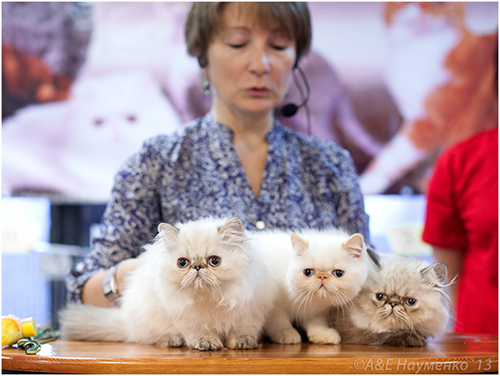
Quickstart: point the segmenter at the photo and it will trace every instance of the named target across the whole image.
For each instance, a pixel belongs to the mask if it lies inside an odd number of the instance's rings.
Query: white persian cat
[[[346,305],[357,295],[366,279],[370,262],[362,234],[355,234],[351,236],[344,231],[337,229],[321,230],[305,229],[296,234],[284,231],[271,231],[259,233],[257,241],[261,244],[255,248],[265,249],[263,253],[268,265],[273,269],[273,274],[280,289],[275,306],[265,325],[265,331],[273,342],[289,344],[301,342],[301,335],[291,324],[295,324],[306,331],[309,341],[314,343],[337,344],[341,339],[337,330],[327,325],[327,314],[331,306]]]
[[[115,175],[126,160],[140,149],[144,141],[161,134],[170,134],[181,127],[182,122],[157,81],[150,73],[139,70],[127,70],[113,73],[79,77],[72,86],[70,98],[65,101],[27,106],[2,122],[2,188],[10,193],[26,190],[58,193],[83,201],[107,202],[110,198]]]
[[[450,317],[447,275],[447,268],[445,264],[439,263],[430,264],[422,260],[388,255],[383,255],[381,259],[381,268],[370,272],[366,282],[358,296],[354,299],[348,312],[333,309],[330,324],[337,327],[342,337],[342,343],[351,343],[375,345],[408,346],[424,346],[429,337],[437,337],[443,334],[447,327]]]
[[[141,256],[144,261],[129,278],[121,299],[121,308],[102,308],[74,303],[61,313],[61,330],[65,338],[74,340],[135,342],[145,344],[157,344],[175,347],[187,346],[199,350],[218,350],[225,346],[230,349],[251,349],[257,347],[265,319],[273,304],[276,290],[258,249],[252,249],[240,220],[234,216],[225,222],[207,218],[173,226],[163,223],[159,225],[160,234],[152,245],[145,246],[146,250]]]

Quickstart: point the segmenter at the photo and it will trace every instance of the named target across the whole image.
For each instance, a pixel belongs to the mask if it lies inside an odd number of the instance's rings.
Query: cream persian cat
[[[347,313],[334,308],[331,317],[330,324],[337,327],[342,337],[342,343],[351,343],[377,345],[408,346],[424,346],[429,337],[437,337],[444,333],[447,327],[450,317],[447,275],[447,268],[445,264],[439,263],[430,264],[419,259],[405,258],[392,255],[384,255],[381,259],[381,268],[377,270],[372,270],[366,282],[358,296],[353,300],[351,308]]]
[[[300,334],[292,325],[294,323],[305,330],[309,341],[314,343],[337,344],[341,339],[339,333],[327,324],[327,314],[331,306],[346,305],[357,295],[366,279],[370,263],[362,234],[350,235],[340,229],[320,230],[306,229],[296,234],[283,231],[271,231],[260,233],[257,240],[261,244],[255,248],[263,249],[267,264],[273,269],[273,273],[280,290],[275,306],[266,323],[265,328],[267,334],[273,342],[289,344],[302,342]]]
[[[146,251],[141,256],[144,262],[131,275],[121,298],[121,308],[102,308],[79,304],[71,305],[61,313],[61,330],[65,338],[74,340],[135,342],[145,344],[157,344],[175,347],[187,346],[197,350],[217,350],[226,347],[230,349],[251,349],[257,347],[266,316],[272,307],[276,290],[258,249],[252,249],[241,221],[235,216],[225,222],[209,218],[173,226],[163,223],[159,225],[159,235],[153,244],[146,246]]]

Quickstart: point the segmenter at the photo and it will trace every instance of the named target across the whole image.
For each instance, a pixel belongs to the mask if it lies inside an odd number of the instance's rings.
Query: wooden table
[[[280,345],[265,343],[259,349],[243,351],[227,350],[208,352],[152,346],[119,343],[77,342],[60,340],[42,345],[42,350],[36,355],[25,355],[23,350],[12,348],[2,349],[2,369],[28,372],[67,373],[190,373],[214,373],[218,374],[231,373],[261,374],[268,373],[429,373],[465,373],[498,372],[498,336],[447,334],[439,341],[430,343],[424,348],[404,348],[380,346],[345,345],[317,345],[306,343],[295,345]]]

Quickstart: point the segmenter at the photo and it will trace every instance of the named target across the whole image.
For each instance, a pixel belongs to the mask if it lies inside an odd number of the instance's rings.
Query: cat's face
[[[362,290],[354,302],[356,308],[353,314],[354,321],[357,326],[377,332],[382,332],[399,329],[415,329],[432,336],[440,335],[445,331],[449,318],[446,286],[446,265],[438,263],[428,266],[422,261],[414,259],[399,258],[384,262],[381,270],[370,276]]]
[[[366,252],[362,235],[356,234],[346,241],[346,239],[341,240],[325,234],[319,234],[309,239],[304,239],[292,233],[292,242],[295,254],[288,271],[288,282],[290,291],[295,300],[295,304],[322,304],[330,306],[337,306],[347,304],[357,295],[367,276]]]
[[[179,291],[189,291],[196,294],[204,294],[220,299],[232,284],[237,284],[246,273],[248,269],[249,259],[242,246],[246,240],[242,222],[237,218],[232,218],[219,227],[213,220],[197,221],[185,223],[178,229],[166,224],[161,224],[159,229],[167,249],[164,256],[162,269],[165,280]]]

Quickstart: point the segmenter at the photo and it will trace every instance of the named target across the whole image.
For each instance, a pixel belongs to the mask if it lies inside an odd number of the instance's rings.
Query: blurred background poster
[[[171,133],[188,121],[204,114],[210,108],[210,99],[201,92],[197,60],[187,55],[183,34],[184,22],[191,3],[183,2],[4,3],[2,7],[2,186],[4,196],[59,195],[83,202],[106,202],[109,198],[114,176],[123,162],[141,147],[143,141],[155,135]],[[423,193],[435,159],[443,149],[482,130],[497,127],[498,2],[447,3],[309,2],[313,25],[312,51],[301,63],[311,87],[310,109],[313,135],[332,140],[350,151],[359,174],[364,194],[402,193]],[[302,108],[294,118],[279,118],[285,125],[306,134],[306,112]],[[286,100],[301,102],[297,88],[291,84]]]

